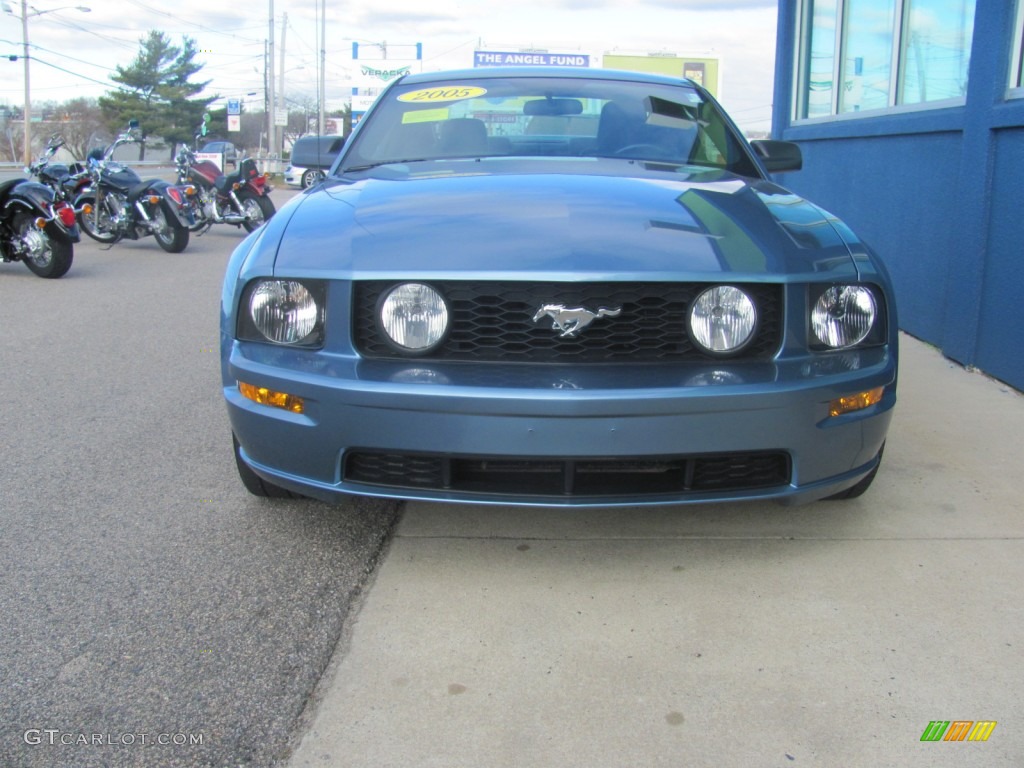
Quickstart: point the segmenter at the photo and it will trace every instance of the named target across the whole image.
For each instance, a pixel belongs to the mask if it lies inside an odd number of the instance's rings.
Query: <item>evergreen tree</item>
[[[98,99],[104,118],[112,131],[120,133],[132,118],[138,120],[143,137],[158,136],[171,145],[171,160],[177,142],[191,142],[195,127],[201,123],[203,113],[217,97],[194,99],[211,81],[191,82],[190,78],[201,70],[203,65],[194,61],[197,52],[195,40],[185,36],[180,47],[173,45],[163,32],[153,30],[140,40],[141,50],[128,67],[119,66],[111,79],[123,87]],[[145,145],[140,143],[139,160],[145,159]]]

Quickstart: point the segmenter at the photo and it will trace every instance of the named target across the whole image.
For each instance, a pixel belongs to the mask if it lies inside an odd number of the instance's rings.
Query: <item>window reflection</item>
[[[833,112],[834,94],[835,47],[836,31],[836,0],[813,2],[809,45],[810,51],[807,67],[806,117],[816,117],[829,115]]]
[[[846,21],[844,26],[843,89],[840,95],[839,111],[843,113],[886,108],[889,104],[893,43],[895,28],[895,0],[846,0]]]
[[[879,110],[898,106],[965,98],[977,0],[804,0],[804,22],[799,117],[808,118]],[[1019,66],[1014,73],[1014,87],[1024,85]],[[1014,53],[1021,56],[1022,45]]]
[[[910,9],[904,37],[902,54],[901,103],[910,104],[965,97],[966,93],[975,7],[975,0],[909,0]]]

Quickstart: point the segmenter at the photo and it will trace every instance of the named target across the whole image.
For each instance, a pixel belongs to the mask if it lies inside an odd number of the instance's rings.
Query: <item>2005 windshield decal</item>
[[[468,99],[479,97],[487,93],[485,88],[474,86],[451,86],[422,89],[399,95],[398,100],[403,102],[422,103],[452,101]]]

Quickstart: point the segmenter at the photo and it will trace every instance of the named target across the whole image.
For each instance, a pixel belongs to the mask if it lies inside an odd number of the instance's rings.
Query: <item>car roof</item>
[[[397,81],[403,84],[426,84],[451,80],[471,79],[476,80],[495,78],[554,78],[588,80],[627,81],[655,84],[685,85],[697,85],[694,81],[687,78],[633,71],[595,68],[548,67],[544,66],[502,66],[451,70],[436,72],[409,74]]]

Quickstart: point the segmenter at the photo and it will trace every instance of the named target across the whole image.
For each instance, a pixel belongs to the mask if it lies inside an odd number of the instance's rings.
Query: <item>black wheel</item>
[[[240,446],[236,436],[232,434],[234,454],[237,470],[243,485],[252,495],[265,498],[300,499],[305,497],[273,484],[263,479],[250,468],[240,456]]]
[[[162,205],[156,205],[151,212],[153,223],[153,234],[158,243],[163,250],[170,253],[179,253],[185,250],[189,241],[189,230],[178,222],[177,218],[166,213]]]
[[[16,214],[12,222],[23,247],[22,258],[29,269],[38,276],[52,279],[61,277],[70,269],[73,259],[73,249],[70,243],[56,240],[50,237],[45,230],[36,227],[36,218],[29,213],[23,211]]]
[[[103,205],[97,205],[95,198],[89,199],[83,199],[76,201],[79,208],[85,203],[89,203],[92,207],[92,213],[83,213],[78,214],[78,222],[83,232],[92,239],[102,243],[113,243],[120,239],[114,228],[114,219],[116,214],[113,201],[108,197],[104,197]]]
[[[878,462],[874,468],[863,478],[859,482],[847,489],[831,496],[825,498],[828,501],[837,501],[854,499],[864,494],[871,485],[879,469],[885,446],[884,442],[877,457]]]
[[[245,220],[243,224],[247,232],[252,232],[271,218],[276,213],[276,209],[272,201],[266,195],[258,196],[250,194],[240,199]]]
[[[325,174],[321,171],[315,169],[311,169],[304,172],[301,178],[301,185],[304,190],[316,184],[325,178]]]

